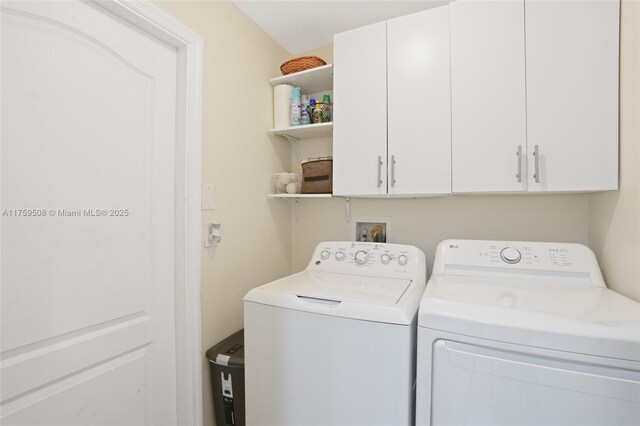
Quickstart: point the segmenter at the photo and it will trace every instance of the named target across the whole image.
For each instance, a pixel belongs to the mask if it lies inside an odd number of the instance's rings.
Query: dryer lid
[[[444,331],[481,338],[558,350],[640,361],[640,304],[606,288],[559,282],[452,276],[432,276],[421,302],[419,314],[419,327]]]
[[[397,303],[411,283],[409,279],[395,279],[358,275],[322,272],[306,271],[302,273],[287,277],[263,286],[264,290],[269,291],[287,293],[302,297],[335,301],[382,305],[393,305]]]

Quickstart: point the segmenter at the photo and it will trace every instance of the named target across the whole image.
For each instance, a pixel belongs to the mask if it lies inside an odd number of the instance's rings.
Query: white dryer
[[[596,260],[590,249],[577,244],[448,240],[438,245],[433,272],[420,305],[418,335],[417,388],[417,425],[640,425],[640,304],[606,288]]]
[[[425,255],[419,248],[405,245],[351,242],[325,242],[318,245],[306,270],[254,289],[244,297],[245,320],[246,416],[248,425],[302,426],[307,425],[412,425],[414,417],[415,354],[417,311],[426,281]]]

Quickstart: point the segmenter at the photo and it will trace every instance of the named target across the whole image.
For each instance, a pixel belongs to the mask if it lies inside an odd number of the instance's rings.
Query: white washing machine
[[[307,425],[412,425],[414,417],[415,356],[417,312],[426,281],[425,254],[416,247],[394,244],[350,242],[324,242],[317,246],[310,262],[304,271],[253,289],[244,298],[245,325],[246,415],[248,425],[300,426]]]
[[[418,335],[417,390],[417,425],[640,425],[640,304],[606,288],[595,257],[587,247],[577,244],[447,240],[438,245],[433,272],[420,305]]]

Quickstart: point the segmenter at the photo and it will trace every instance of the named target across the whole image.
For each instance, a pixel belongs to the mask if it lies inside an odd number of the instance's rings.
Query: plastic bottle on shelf
[[[310,115],[309,117],[308,108],[308,100],[306,95],[302,95],[301,110],[300,124],[302,125],[306,125],[311,124]]]
[[[310,121],[311,124],[315,123],[313,119],[313,112],[315,108],[316,102],[317,101],[313,98],[311,98],[308,105],[307,110]]]
[[[301,124],[300,120],[301,118],[301,104],[300,91],[300,87],[295,87],[292,92],[291,105],[291,126],[297,126]]]
[[[331,122],[333,118],[332,115],[332,107],[330,95],[327,94],[323,96],[322,107],[322,122]]]
[[[321,123],[322,121],[322,112],[321,105],[320,103],[316,103],[313,112],[313,123]]]

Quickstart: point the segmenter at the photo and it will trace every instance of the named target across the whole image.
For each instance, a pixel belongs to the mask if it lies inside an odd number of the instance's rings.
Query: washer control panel
[[[424,254],[421,250],[413,246],[387,243],[345,242],[325,242],[318,245],[307,269],[336,272],[372,275],[379,273],[385,276],[404,276],[422,268],[426,268]]]
[[[592,251],[588,247],[578,244],[562,243],[496,241],[465,240],[445,240],[438,247],[434,264],[434,274],[443,274],[456,272],[456,274],[481,276],[483,274],[488,275],[492,272],[510,272],[548,277],[585,278],[596,283],[603,282],[599,267]]]

